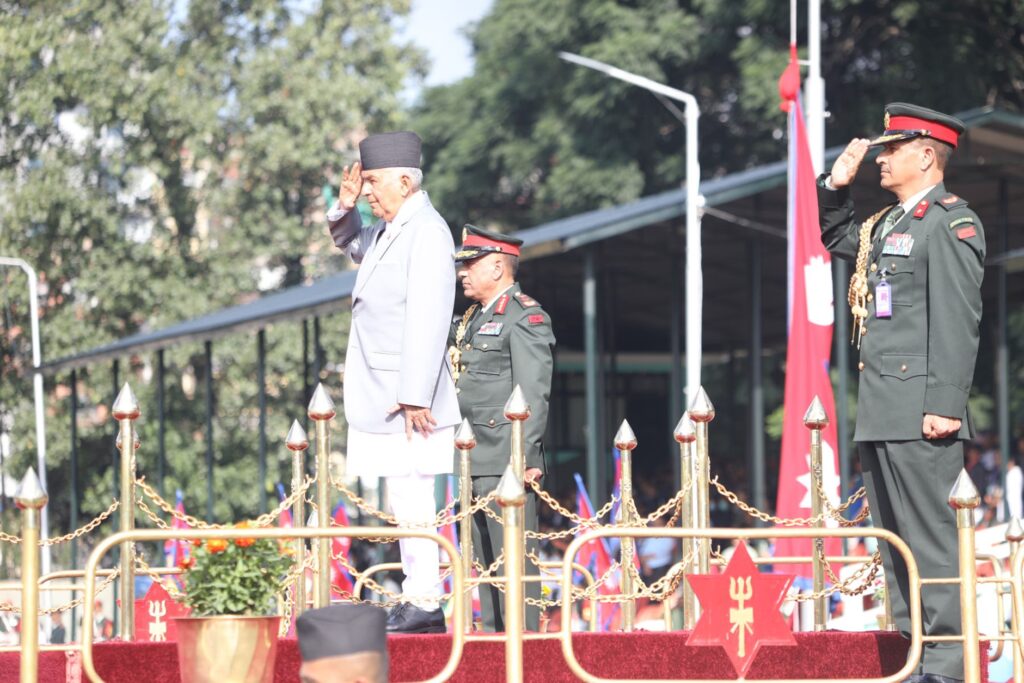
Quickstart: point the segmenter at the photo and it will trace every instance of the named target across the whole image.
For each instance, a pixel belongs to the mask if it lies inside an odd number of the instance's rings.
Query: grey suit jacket
[[[454,305],[455,268],[453,259],[454,245],[448,225],[430,203],[425,193],[418,192],[406,200],[391,227],[392,235],[383,235],[386,225],[383,220],[364,228],[357,210],[329,224],[334,243],[360,265],[352,296],[352,319],[345,364],[344,405],[347,422],[357,429],[372,433],[398,433],[405,430],[403,414],[387,415],[387,409],[397,403],[429,407],[440,428],[455,425],[461,420],[446,350],[448,328]]]
[[[982,310],[981,287],[984,272],[985,244],[982,224],[965,200],[946,191],[941,182],[911,211],[898,220],[891,234],[910,247],[907,253],[887,246],[886,239],[873,241],[868,270],[867,334],[862,337],[857,421],[855,441],[901,441],[922,439],[922,415],[929,413],[963,420],[958,439],[971,438],[972,430],[967,405],[979,343],[979,327]],[[859,222],[854,219],[854,208],[848,189],[829,190],[821,177],[818,186],[822,241],[832,255],[853,261],[857,254]],[[892,316],[878,318],[873,294],[884,277],[891,287]],[[877,232],[880,218],[872,230]]]

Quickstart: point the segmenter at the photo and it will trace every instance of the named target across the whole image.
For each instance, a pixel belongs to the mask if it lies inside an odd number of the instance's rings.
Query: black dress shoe
[[[386,622],[386,632],[391,633],[414,634],[437,633],[446,633],[444,614],[440,608],[428,611],[420,608],[410,603],[401,603],[393,608],[389,613]]]

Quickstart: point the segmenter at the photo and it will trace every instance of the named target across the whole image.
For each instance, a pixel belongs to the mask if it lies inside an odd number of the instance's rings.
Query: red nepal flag
[[[787,349],[783,428],[776,514],[784,518],[811,518],[810,430],[803,425],[803,416],[815,397],[819,398],[829,418],[829,426],[822,431],[822,469],[823,487],[833,507],[839,503],[839,486],[835,407],[829,369],[834,311],[830,255],[821,242],[814,173],[799,98],[799,70],[795,46],[791,46],[791,62],[779,83],[780,95],[786,100],[781,107],[789,113],[790,150],[789,155],[789,337]],[[811,556],[812,540],[779,538],[774,549],[777,556]],[[838,554],[839,539],[828,539],[825,543],[825,554]],[[810,565],[795,565],[793,573],[811,576]]]

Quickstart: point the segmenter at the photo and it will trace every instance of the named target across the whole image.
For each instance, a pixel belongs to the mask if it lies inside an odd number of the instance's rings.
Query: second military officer
[[[541,478],[545,470],[543,438],[546,429],[553,365],[553,349],[555,342],[549,317],[535,300],[523,293],[515,280],[522,240],[466,225],[462,245],[454,259],[459,263],[457,274],[465,295],[475,303],[453,322],[450,340],[461,414],[471,422],[478,442],[471,455],[472,492],[475,497],[488,496],[496,487],[510,461],[511,423],[504,415],[504,406],[515,386],[519,384],[532,411],[523,428],[527,483]],[[503,533],[499,521],[481,511],[474,518],[473,551],[477,560],[487,569],[503,552]],[[480,589],[483,630],[504,631],[502,594],[495,588],[484,583]],[[527,530],[538,530],[537,495],[529,492],[524,515]],[[529,630],[539,629],[539,607],[527,605],[525,627]],[[525,596],[536,599],[540,598],[540,584],[533,581],[525,583]],[[526,550],[536,549],[536,541],[530,541]],[[500,511],[494,503],[493,508],[500,518]]]

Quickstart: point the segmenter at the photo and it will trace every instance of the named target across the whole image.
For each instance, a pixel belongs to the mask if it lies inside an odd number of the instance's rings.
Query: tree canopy
[[[700,106],[699,152],[704,178],[783,158],[785,117],[778,109],[777,80],[788,60],[789,4],[762,0],[569,0],[497,0],[491,12],[470,30],[476,58],[475,73],[460,82],[426,90],[413,118],[425,141],[426,172],[435,202],[452,223],[481,222],[511,229],[626,201],[677,186],[684,178],[685,128],[653,95],[633,86],[558,59],[559,50],[582,54],[694,94]],[[879,129],[884,103],[905,100],[951,112],[995,103],[1010,110],[1024,110],[1024,6],[1013,0],[940,0],[823,0],[822,71],[827,85],[829,145]]]

